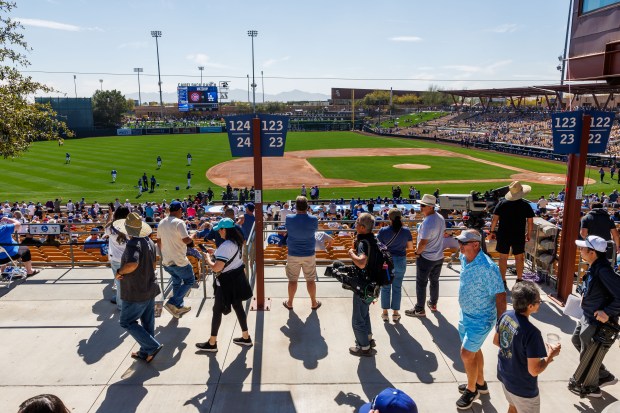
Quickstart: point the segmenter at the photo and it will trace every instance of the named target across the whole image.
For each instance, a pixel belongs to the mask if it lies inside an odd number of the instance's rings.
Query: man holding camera
[[[356,345],[348,349],[351,354],[359,357],[364,356],[373,356],[377,353],[373,348],[375,345],[372,335],[371,322],[369,314],[369,304],[364,301],[358,294],[353,294],[353,303],[352,326],[355,337]],[[370,248],[377,248],[375,236],[372,232],[375,223],[374,218],[370,213],[363,213],[358,216],[355,226],[357,236],[355,242],[355,249],[349,249],[348,253],[358,271],[365,271],[368,264],[368,258],[370,254]]]

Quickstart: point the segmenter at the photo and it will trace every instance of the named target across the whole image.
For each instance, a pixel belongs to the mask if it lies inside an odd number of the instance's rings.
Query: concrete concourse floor
[[[271,311],[248,312],[248,325],[255,345],[249,349],[234,345],[231,339],[241,335],[234,313],[224,316],[218,339],[218,354],[197,353],[194,343],[209,339],[213,290],[209,279],[206,299],[201,288],[192,289],[187,301],[192,311],[178,321],[165,311],[156,320],[156,337],[165,346],[150,365],[129,357],[138,345],[118,324],[119,312],[108,300],[112,294],[112,275],[109,268],[48,268],[32,279],[16,281],[10,288],[0,288],[0,331],[3,350],[0,354],[0,412],[15,412],[23,400],[41,393],[55,393],[75,412],[96,413],[150,412],[353,412],[387,386],[403,389],[416,401],[420,412],[456,412],[457,385],[467,379],[459,355],[458,316],[458,273],[444,266],[440,283],[439,311],[419,320],[404,316],[404,310],[412,307],[415,301],[415,266],[409,266],[405,279],[402,303],[403,316],[400,323],[382,322],[378,303],[371,306],[373,332],[377,345],[377,357],[359,358],[350,355],[348,349],[354,341],[351,325],[351,293],[334,280],[323,276],[324,268],[319,268],[318,297],[323,302],[319,311],[312,311],[304,283],[300,283],[292,312],[281,305],[288,293],[283,267],[265,267],[265,296],[271,299]],[[567,390],[566,383],[578,364],[578,354],[569,341],[575,323],[544,295],[540,313],[531,316],[544,336],[553,331],[561,336],[562,352],[539,378],[543,412],[598,412],[620,398],[620,384],[604,388],[601,399],[580,398]],[[506,412],[507,404],[496,376],[497,349],[488,337],[484,345],[485,373],[491,392],[476,402],[469,412]],[[619,349],[615,344],[606,357],[606,366],[620,376]]]

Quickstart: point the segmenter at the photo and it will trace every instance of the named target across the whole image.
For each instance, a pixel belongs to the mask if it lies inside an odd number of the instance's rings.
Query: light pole
[[[265,101],[264,86],[264,80],[263,71],[261,70],[262,89],[262,102],[264,105]]]
[[[248,99],[247,97],[248,103],[249,105],[250,103],[250,87],[249,78],[249,74],[245,75],[247,76],[247,85],[248,83],[247,91]]]
[[[159,87],[160,103],[161,119],[163,119],[163,101],[161,85],[162,85],[161,79],[160,68],[159,56],[158,45],[158,38],[162,36],[162,32],[160,31],[151,31],[151,36],[155,38],[156,42],[157,59],[158,71],[158,83]]]
[[[198,68],[200,71],[200,83],[202,86],[203,76],[204,66],[198,66]]]
[[[140,78],[140,73],[143,72],[143,68],[133,68],[134,72],[137,73],[138,80],[139,94],[139,106],[141,106],[141,95]]]
[[[253,112],[256,113],[255,96],[255,90],[256,86],[255,79],[254,58],[254,38],[258,36],[258,31],[256,30],[248,30],[247,34],[250,38],[251,36],[252,48],[252,83],[253,101],[252,99]]]
[[[77,90],[76,77],[78,76],[74,75],[73,74],[74,84],[75,97],[77,100]]]
[[[99,79],[100,85],[100,91],[102,91],[102,89],[103,79]]]

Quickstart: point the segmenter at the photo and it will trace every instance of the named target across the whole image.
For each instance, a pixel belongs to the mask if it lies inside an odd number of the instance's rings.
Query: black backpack
[[[365,269],[366,273],[370,280],[380,286],[393,284],[393,274],[394,266],[392,256],[386,245],[377,240],[374,236],[372,240],[361,240],[361,242],[367,243],[369,252],[368,255],[368,261]]]

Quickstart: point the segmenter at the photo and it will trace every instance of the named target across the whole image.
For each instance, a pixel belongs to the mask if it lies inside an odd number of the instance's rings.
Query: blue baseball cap
[[[255,206],[254,203],[250,203],[252,202],[245,204],[245,208],[249,210],[249,211],[253,211],[255,210]]]
[[[170,203],[169,208],[170,212],[173,212],[178,211],[182,209],[182,204],[178,201],[174,201]]]
[[[217,231],[221,229],[230,228],[234,228],[235,224],[233,220],[229,218],[223,218],[212,228]]]
[[[367,413],[371,410],[375,409],[380,411],[382,413],[419,413],[415,402],[407,394],[400,390],[392,388],[386,388],[375,397],[372,402],[365,404],[359,409],[359,413]]]

